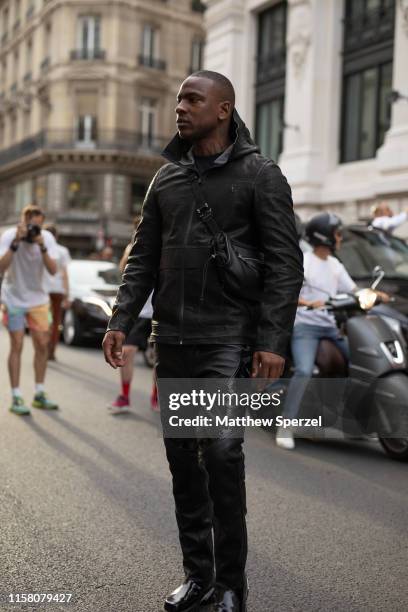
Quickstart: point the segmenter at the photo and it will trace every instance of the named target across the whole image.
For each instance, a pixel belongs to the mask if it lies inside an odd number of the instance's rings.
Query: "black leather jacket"
[[[151,291],[154,287],[153,305],[152,340],[164,343],[238,343],[249,344],[256,350],[263,350],[285,355],[292,330],[299,293],[303,279],[302,254],[298,245],[290,188],[277,165],[260,154],[238,114],[234,112],[232,127],[233,145],[218,158],[215,165],[200,176],[186,142],[175,136],[162,154],[171,162],[161,167],[153,179],[144,202],[141,219],[124,273],[108,328],[128,333]],[[210,252],[211,235],[196,213],[197,204],[194,199],[193,181],[200,181],[217,223],[233,241],[263,253],[265,265],[264,289],[259,303],[247,298],[244,286],[240,298],[231,296],[224,290],[213,262],[206,266]]]

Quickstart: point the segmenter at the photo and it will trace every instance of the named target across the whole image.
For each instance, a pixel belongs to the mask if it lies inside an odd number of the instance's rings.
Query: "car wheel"
[[[68,309],[65,313],[63,324],[63,335],[64,343],[69,346],[73,346],[81,344],[82,339],[82,335],[79,322],[77,317],[72,309]]]

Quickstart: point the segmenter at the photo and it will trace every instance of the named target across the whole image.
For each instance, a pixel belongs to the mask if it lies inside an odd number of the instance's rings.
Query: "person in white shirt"
[[[49,293],[52,319],[48,353],[48,360],[56,361],[55,352],[59,339],[63,308],[68,308],[69,292],[68,265],[71,260],[71,257],[68,249],[57,242],[57,269],[56,275],[52,275],[45,271],[44,278],[44,289]],[[43,227],[52,234],[58,242],[58,234],[56,226],[52,224],[48,224]]]
[[[408,220],[408,210],[400,212],[399,214],[394,215],[392,210],[386,202],[382,202],[372,210],[373,218],[371,222],[371,227],[392,233],[397,228]]]
[[[20,379],[21,354],[23,346],[25,327],[29,327],[34,349],[35,395],[32,403],[33,407],[45,409],[57,409],[58,405],[48,399],[44,390],[44,384],[47,362],[50,318],[48,293],[44,290],[43,283],[45,270],[54,275],[57,270],[57,252],[56,243],[52,234],[42,229],[44,214],[38,206],[30,205],[23,209],[20,225],[5,231],[0,238],[0,273],[5,274],[1,289],[1,298],[3,313],[3,321],[9,332],[10,346],[8,365],[12,394],[12,401],[10,411],[20,415],[30,415],[30,410],[24,403],[19,385]]]

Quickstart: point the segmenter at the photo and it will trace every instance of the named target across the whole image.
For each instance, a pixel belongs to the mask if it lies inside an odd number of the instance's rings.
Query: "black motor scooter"
[[[379,314],[371,311],[379,299],[373,289],[360,289],[356,294],[340,294],[326,302],[325,307],[332,311],[348,338],[350,357],[348,364],[334,343],[329,340],[320,340],[313,377],[307,387],[303,397],[299,417],[310,417],[322,415],[324,430],[329,435],[333,428],[353,437],[376,434],[387,455],[395,460],[408,461],[408,357],[405,343],[388,322]]]

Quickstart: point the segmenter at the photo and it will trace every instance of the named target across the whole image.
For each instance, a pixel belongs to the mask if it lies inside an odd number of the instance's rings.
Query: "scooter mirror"
[[[376,265],[372,271],[372,276],[374,279],[373,284],[372,282],[371,288],[373,291],[377,287],[385,275],[385,271],[383,269],[380,265]]]

